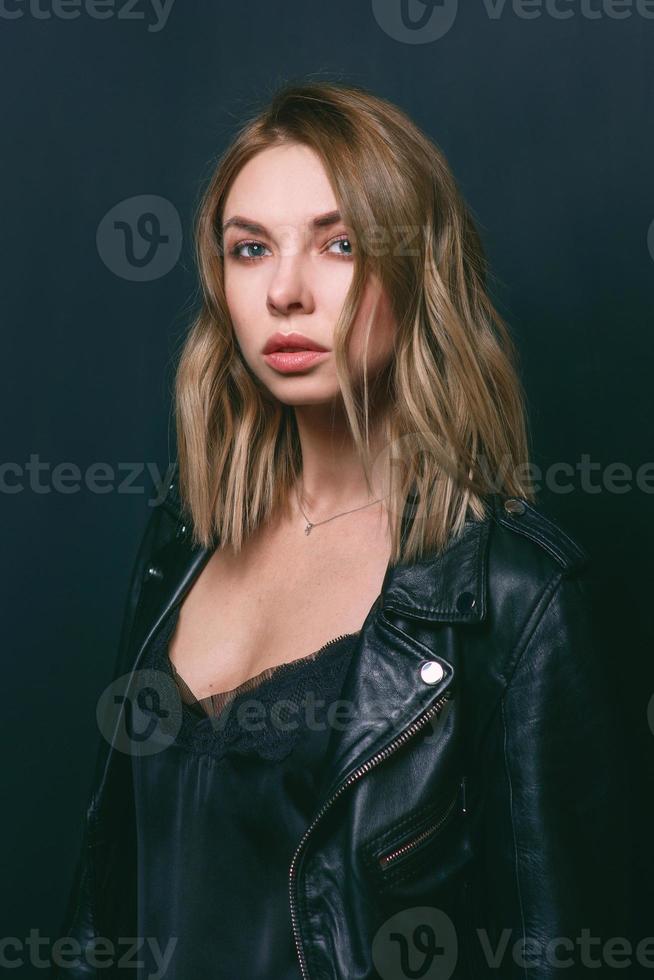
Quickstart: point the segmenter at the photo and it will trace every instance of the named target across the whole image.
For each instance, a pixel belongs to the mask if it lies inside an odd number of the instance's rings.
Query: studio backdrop
[[[654,768],[653,600],[654,502],[652,287],[654,276],[653,103],[654,5],[650,0],[333,0],[329,3],[257,0],[247,4],[183,0],[4,0],[0,5],[2,219],[3,431],[0,477],[3,539],[3,957],[25,977],[44,976],[31,933],[54,940],[68,892],[99,737],[96,708],[113,670],[129,574],[140,536],[177,456],[171,402],[175,363],[199,299],[192,224],[206,180],[237,127],[284,82],[333,79],[361,86],[400,105],[444,151],[480,229],[491,272],[490,291],[516,342],[528,404],[539,505],[583,544],[593,560],[597,608],[611,652],[611,688],[621,706],[631,750],[625,761],[635,788],[632,838],[627,845],[642,912],[636,939],[653,933],[651,811],[645,801]]]

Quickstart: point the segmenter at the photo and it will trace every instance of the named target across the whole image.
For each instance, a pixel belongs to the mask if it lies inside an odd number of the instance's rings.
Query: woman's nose
[[[268,305],[281,313],[302,312],[311,312],[313,308],[313,296],[301,261],[293,256],[284,256],[279,259],[268,286]]]

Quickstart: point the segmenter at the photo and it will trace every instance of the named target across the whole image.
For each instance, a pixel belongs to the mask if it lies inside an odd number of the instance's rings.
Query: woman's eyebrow
[[[223,224],[222,229],[223,235],[229,226],[234,226],[254,234],[270,235],[268,229],[263,225],[239,215],[235,215],[227,219]],[[341,221],[341,214],[337,209],[317,216],[310,222],[311,226],[315,229],[327,227]]]

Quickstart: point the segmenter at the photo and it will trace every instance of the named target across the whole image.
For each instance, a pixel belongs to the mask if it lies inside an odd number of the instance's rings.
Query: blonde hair
[[[265,108],[244,124],[220,159],[202,196],[197,215],[195,245],[202,292],[201,307],[184,342],[177,367],[174,395],[180,496],[192,523],[194,542],[206,547],[218,540],[239,550],[246,537],[286,506],[303,465],[293,409],[276,400],[245,363],[235,339],[224,292],[222,218],[227,193],[243,165],[260,151],[289,142],[312,147],[325,167],[355,251],[352,282],[333,335],[335,362],[348,422],[371,492],[373,465],[368,439],[370,411],[379,390],[384,396],[380,417],[389,459],[385,474],[394,563],[410,561],[442,548],[468,521],[486,516],[485,495],[497,493],[533,499],[533,492],[518,470],[529,462],[525,400],[515,366],[518,357],[506,325],[486,293],[486,261],[475,225],[442,152],[397,106],[356,86],[323,81],[288,84],[279,89]],[[389,296],[397,325],[392,362],[370,391],[366,374],[361,385],[352,385],[347,366],[348,339],[369,272],[375,273]],[[404,536],[399,520],[410,495],[415,507],[409,536]],[[375,330],[373,316],[367,324],[366,343]]]

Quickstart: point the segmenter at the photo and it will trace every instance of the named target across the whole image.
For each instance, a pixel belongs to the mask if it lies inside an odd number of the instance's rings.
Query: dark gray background
[[[175,455],[170,403],[174,359],[197,299],[191,219],[204,182],[238,122],[285,80],[326,77],[362,85],[402,106],[442,146],[479,223],[495,278],[491,290],[519,345],[538,465],[544,468],[560,460],[575,466],[586,453],[596,465],[591,493],[573,476],[569,493],[544,488],[538,502],[590,551],[595,561],[600,605],[611,650],[611,684],[625,711],[632,749],[626,761],[639,788],[652,772],[652,736],[646,715],[652,693],[653,492],[636,487],[637,467],[653,460],[651,387],[653,258],[652,99],[654,20],[633,4],[621,19],[607,0],[592,0],[593,18],[576,2],[559,2],[570,18],[517,7],[463,2],[449,31],[428,43],[407,43],[383,29],[371,1],[252,0],[243,4],[175,1],[164,28],[156,30],[151,6],[140,1],[127,19],[118,0],[110,17],[100,20],[80,5],[78,18],[65,19],[45,0],[38,9],[7,0],[0,21],[2,89],[2,169],[3,459],[24,468],[33,453],[46,465],[42,482],[49,485],[56,464],[76,463],[83,474],[92,463],[140,463],[164,468]],[[5,934],[25,939],[31,927],[53,937],[69,885],[97,742],[95,703],[111,677],[128,575],[154,490],[147,470],[136,480],[136,492],[91,492],[36,492],[25,475],[20,493],[2,492],[5,681],[3,693]],[[167,274],[136,282],[109,268],[95,239],[103,217],[120,202],[142,195],[161,195],[181,218],[181,255]],[[644,835],[651,833],[651,813],[639,805],[634,815],[634,861],[649,889],[652,876]],[[621,494],[601,484],[611,463],[632,467]],[[639,935],[651,935],[651,891]]]

